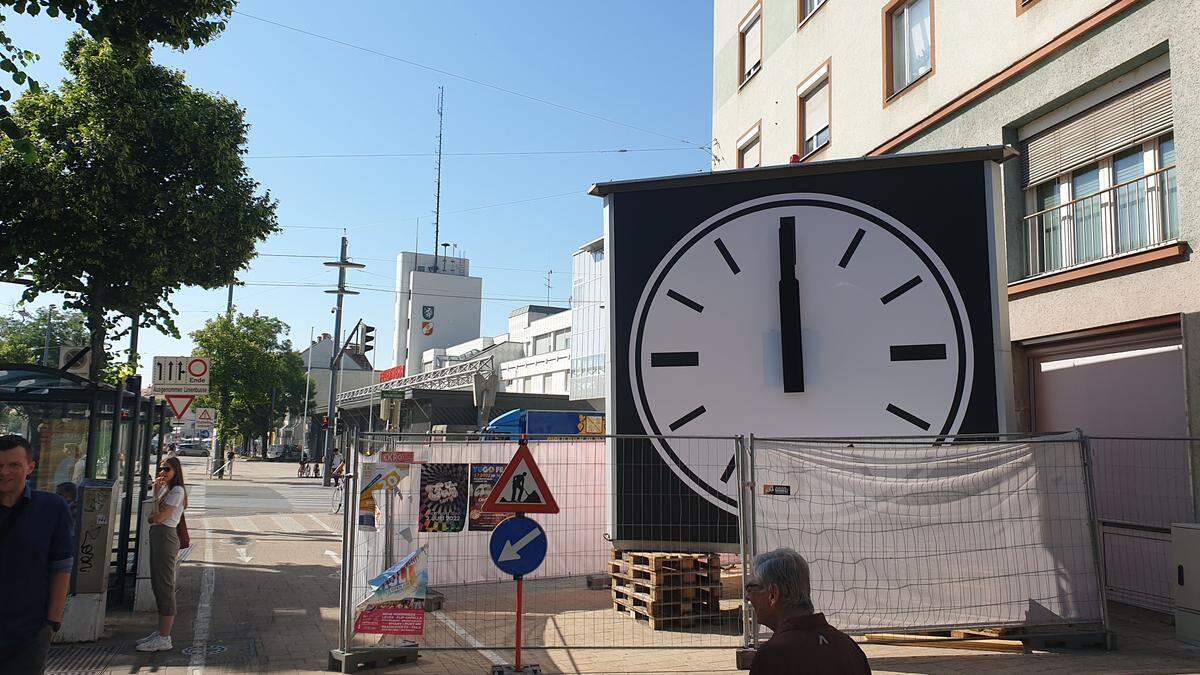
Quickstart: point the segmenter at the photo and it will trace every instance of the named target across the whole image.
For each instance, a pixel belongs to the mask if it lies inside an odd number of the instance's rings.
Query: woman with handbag
[[[179,550],[191,545],[183,516],[188,502],[180,460],[176,457],[170,457],[162,461],[154,485],[155,502],[153,511],[149,517],[150,563],[151,585],[156,600],[159,617],[158,629],[137,642],[137,650],[145,652],[166,651],[173,648],[171,633],[176,612],[175,594],[176,562]]]

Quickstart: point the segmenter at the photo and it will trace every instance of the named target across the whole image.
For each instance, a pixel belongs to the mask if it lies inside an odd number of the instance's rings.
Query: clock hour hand
[[[781,217],[779,221],[779,258],[780,264],[779,303],[784,391],[788,393],[804,392],[803,362],[801,330],[800,292],[796,272],[796,252],[795,217]]]

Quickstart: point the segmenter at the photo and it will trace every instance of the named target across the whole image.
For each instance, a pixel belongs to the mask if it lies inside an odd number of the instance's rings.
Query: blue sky
[[[473,273],[484,277],[483,333],[505,332],[508,312],[523,304],[546,302],[545,270],[553,270],[550,298],[560,304],[570,295],[570,252],[602,233],[601,202],[584,194],[593,182],[708,170],[708,154],[694,148],[711,140],[711,3],[699,0],[580,2],[366,2],[339,4],[311,1],[242,0],[226,31],[210,45],[185,52],[157,49],[156,61],[185,71],[190,85],[229,97],[244,107],[251,130],[246,162],[254,178],[277,199],[281,231],[259,246],[261,254],[337,255],[341,228],[346,228],[351,256],[369,267],[351,275],[351,283],[394,288],[395,254],[414,247],[420,217],[420,249],[428,253],[433,242],[434,158],[273,158],[282,155],[434,153],[436,145],[438,85],[446,87],[441,235],[471,259]],[[332,298],[317,287],[247,286],[234,292],[239,312],[259,310],[288,322],[293,342],[303,346],[311,329],[332,332]],[[182,341],[144,330],[141,337],[142,371],[148,373],[150,356],[190,353],[188,333],[225,308],[225,290],[185,289],[174,295]],[[57,61],[73,25],[58,20],[10,15],[4,27],[17,44],[42,55],[29,73],[46,85],[57,85],[64,74]],[[247,282],[336,283],[336,271],[321,266],[321,259],[261,256],[239,277]],[[391,365],[393,293],[381,290],[347,298],[346,317],[378,326],[377,366]],[[627,149],[627,153],[467,156],[458,153],[608,150]],[[410,61],[581,111],[574,112],[404,62]],[[0,312],[9,312],[19,299],[19,287],[0,284]],[[263,22],[247,14],[386,54],[375,54]],[[44,295],[34,306],[59,301]]]

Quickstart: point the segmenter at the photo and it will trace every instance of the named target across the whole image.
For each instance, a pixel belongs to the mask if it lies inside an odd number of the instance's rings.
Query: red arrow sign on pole
[[[173,394],[169,394],[164,397],[177,420],[183,420],[188,410],[195,399],[195,395]]]

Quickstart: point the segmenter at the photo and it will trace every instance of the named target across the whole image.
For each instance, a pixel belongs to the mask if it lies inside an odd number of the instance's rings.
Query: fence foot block
[[[491,675],[502,675],[525,674],[540,675],[541,672],[539,664],[531,664],[523,665],[519,670],[513,666],[505,664],[506,665],[493,665],[490,670]]]
[[[587,588],[590,590],[601,590],[610,588],[612,584],[611,579],[608,574],[601,573],[599,574],[589,574],[586,579]]]
[[[408,646],[392,647],[379,647],[345,651],[334,649],[329,651],[327,669],[334,672],[349,673],[354,673],[362,669],[370,669],[386,666],[390,663],[400,663],[415,662],[419,656],[416,644],[410,642]]]
[[[736,667],[740,670],[749,670],[751,667],[756,653],[756,649],[751,647],[744,647],[736,650]]]
[[[444,604],[444,595],[437,591],[428,588],[424,602],[424,608],[426,612],[434,612],[442,609]]]

